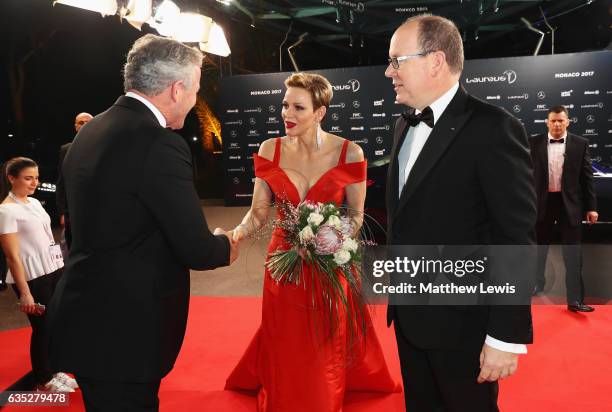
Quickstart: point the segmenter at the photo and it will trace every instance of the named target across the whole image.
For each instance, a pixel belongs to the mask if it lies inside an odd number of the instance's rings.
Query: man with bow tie
[[[538,212],[537,225],[537,240],[539,245],[537,279],[534,294],[545,290],[545,271],[548,246],[551,242],[555,222],[559,230],[563,257],[566,269],[566,287],[568,310],[575,312],[592,312],[594,308],[584,304],[584,288],[582,278],[582,253],[580,248],[583,218],[590,224],[596,223],[598,219],[592,169],[587,138],[566,132],[570,122],[568,110],[562,105],[549,108],[546,123],[549,133],[536,136],[530,140],[535,176]]]
[[[535,195],[527,135],[521,123],[506,111],[470,96],[459,83],[464,59],[461,35],[453,22],[438,16],[421,15],[410,18],[396,30],[390,42],[388,67],[385,74],[393,83],[397,102],[408,106],[408,111],[396,121],[387,182],[388,245],[532,245],[536,216]],[[497,411],[498,380],[512,375],[517,369],[518,355],[527,351],[525,344],[532,342],[531,306],[419,306],[396,304],[391,301],[388,310],[388,324],[394,324],[404,384],[406,407],[408,411],[459,411],[482,412]]]

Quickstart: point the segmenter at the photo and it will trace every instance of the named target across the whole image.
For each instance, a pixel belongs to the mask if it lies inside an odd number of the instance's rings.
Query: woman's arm
[[[233,239],[239,241],[251,235],[261,228],[267,220],[272,199],[272,193],[266,182],[256,176],[255,180],[251,207],[244,217],[241,222],[234,230]],[[259,152],[259,156],[269,159],[273,157],[275,144],[274,140],[266,140],[260,147]]]
[[[20,298],[21,310],[27,314],[33,314],[38,311],[26,280],[26,276],[21,259],[19,251],[19,242],[18,233],[9,233],[0,235],[0,243],[6,257],[7,263],[15,282],[16,286],[20,293]]]
[[[351,223],[353,227],[353,235],[358,233],[363,223],[364,217],[364,206],[366,194],[366,180],[346,186],[345,188],[347,205],[349,209],[348,211],[348,215],[351,220]],[[360,162],[364,160],[364,155],[361,147],[356,144],[351,142],[348,148],[346,161],[347,163]]]

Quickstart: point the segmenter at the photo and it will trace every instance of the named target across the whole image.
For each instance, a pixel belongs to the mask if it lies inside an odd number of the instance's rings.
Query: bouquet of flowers
[[[304,267],[308,265],[314,277],[318,277],[326,306],[330,307],[339,301],[350,311],[349,302],[341,278],[345,278],[349,294],[360,297],[361,253],[360,246],[373,243],[356,239],[350,218],[332,202],[326,203],[305,201],[296,206],[287,201],[278,204],[280,218],[272,224],[284,230],[285,240],[291,247],[271,253],[266,264],[273,279],[278,282],[298,285],[302,283]]]

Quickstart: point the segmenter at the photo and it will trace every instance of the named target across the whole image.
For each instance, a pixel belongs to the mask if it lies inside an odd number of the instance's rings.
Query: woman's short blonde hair
[[[316,110],[323,106],[328,108],[333,96],[333,90],[329,81],[323,76],[316,74],[297,72],[299,73],[294,73],[286,79],[284,83],[286,87],[293,87],[302,88],[308,91],[311,96],[314,110]]]

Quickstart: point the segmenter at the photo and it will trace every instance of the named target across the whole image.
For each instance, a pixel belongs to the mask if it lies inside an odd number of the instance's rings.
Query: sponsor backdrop
[[[461,82],[469,92],[494,105],[504,107],[522,121],[530,135],[546,132],[545,120],[548,108],[561,103],[568,108],[571,120],[570,131],[589,138],[595,168],[602,172],[610,171],[612,158],[612,51],[475,60],[466,61]],[[283,82],[290,72],[229,77],[221,80],[221,115],[225,170],[225,201],[228,206],[250,205],[254,175],[252,155],[266,139],[285,135],[281,113],[281,105],[285,90]],[[387,159],[391,146],[393,124],[405,107],[394,102],[394,94],[390,80],[384,77],[385,66],[321,70],[315,71],[328,78],[334,89],[334,97],[322,128],[327,131],[349,139],[361,145],[370,167],[381,166]]]

